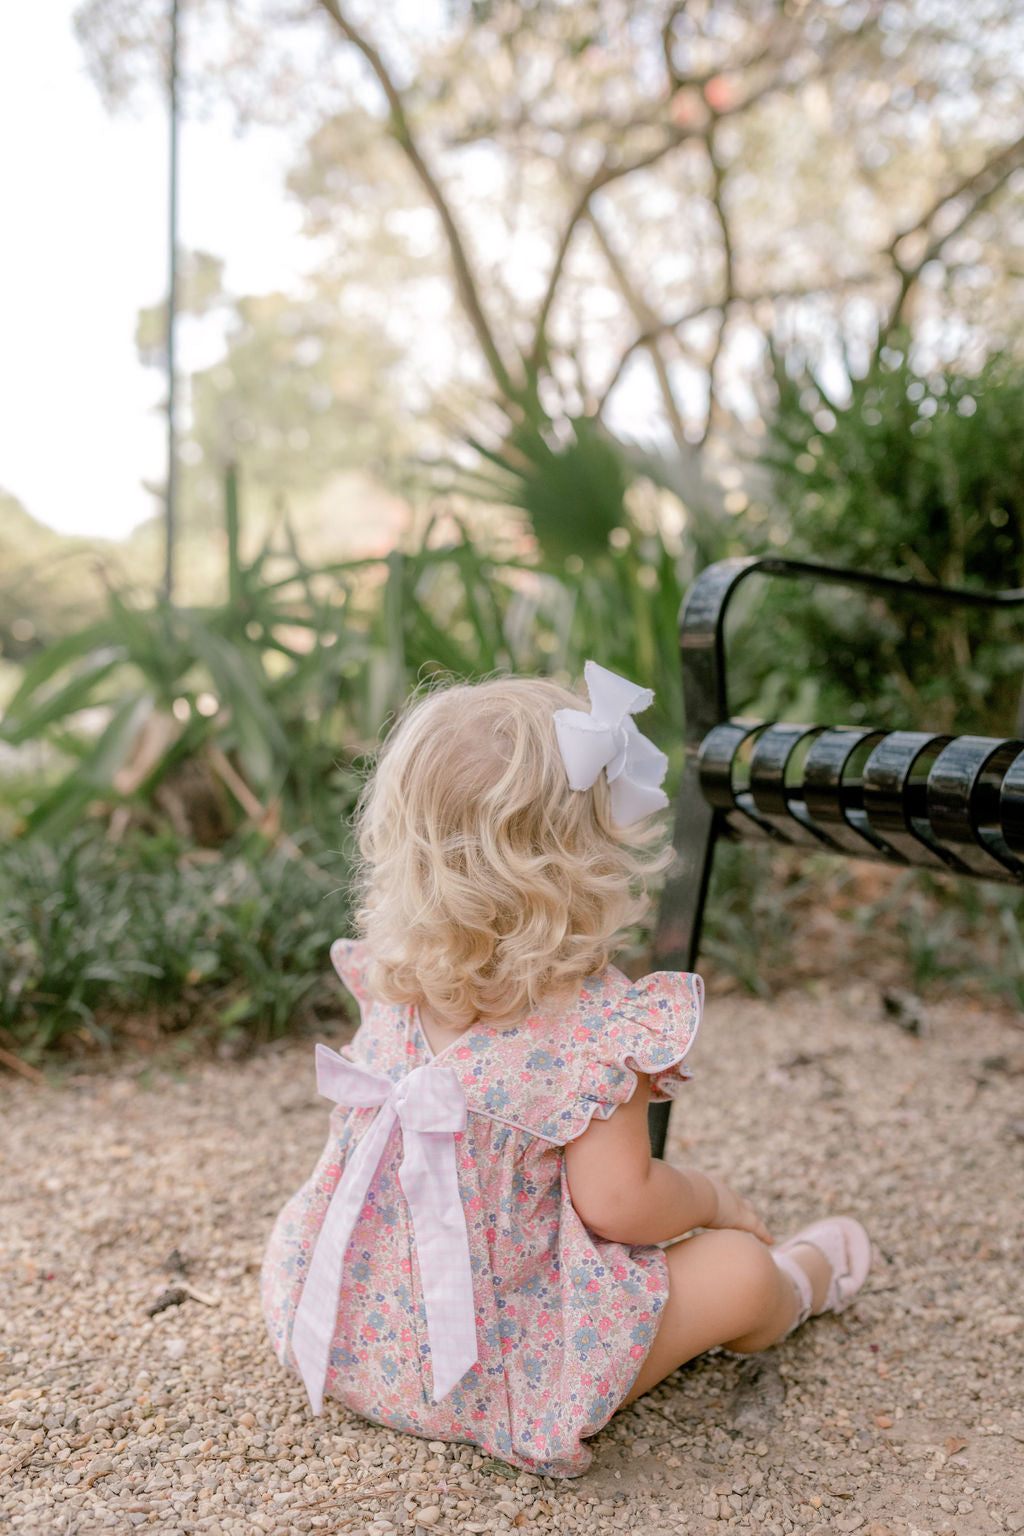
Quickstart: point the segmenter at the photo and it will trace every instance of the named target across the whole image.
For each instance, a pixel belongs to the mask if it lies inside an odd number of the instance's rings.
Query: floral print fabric
[[[435,1057],[411,1008],[378,1002],[366,990],[364,947],[357,941],[339,941],[331,948],[334,965],[360,1005],[362,1024],[343,1054],[397,1081],[413,1068],[437,1061],[456,1071],[467,1101],[467,1129],[456,1137],[460,1187],[469,1233],[479,1358],[445,1399],[431,1402],[430,1354],[420,1276],[407,1207],[397,1175],[402,1156],[401,1128],[393,1130],[348,1248],[325,1392],[371,1420],[433,1439],[469,1442],[523,1470],[569,1477],[585,1471],[592,1453],[580,1442],[598,1432],[624,1400],[653,1342],[668,1290],[667,1262],[658,1246],[620,1244],[597,1237],[585,1227],[572,1206],[564,1170],[564,1144],[583,1133],[593,1115],[606,1119],[635,1091],[637,1070],[651,1075],[654,1099],[674,1097],[689,1074],[683,1064],[700,1020],[703,992],[699,976],[657,972],[634,984],[613,967],[585,982],[573,1009],[530,1017],[513,1029],[475,1026]],[[294,1313],[323,1216],[349,1156],[377,1111],[337,1106],[331,1114],[328,1141],[311,1177],[281,1211],[274,1228],[261,1274],[264,1311],[276,1355],[288,1369],[296,1370],[290,1342]]]

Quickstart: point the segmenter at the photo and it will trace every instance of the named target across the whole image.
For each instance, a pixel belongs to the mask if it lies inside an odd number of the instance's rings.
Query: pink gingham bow
[[[466,1126],[466,1103],[458,1079],[451,1067],[428,1064],[415,1068],[397,1083],[318,1044],[316,1050],[318,1092],[340,1104],[381,1108],[353,1154],[331,1198],[309,1267],[294,1320],[292,1348],[315,1415],[322,1410],[324,1386],[337,1319],[346,1250],[395,1122],[401,1124],[405,1151],[398,1176],[410,1209],[425,1306],[435,1403],[445,1397],[478,1359],[471,1265],[467,1230],[458,1181],[454,1135]]]

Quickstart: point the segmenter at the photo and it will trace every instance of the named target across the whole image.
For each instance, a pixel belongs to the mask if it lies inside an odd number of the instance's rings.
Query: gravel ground
[[[719,1353],[694,1362],[613,1421],[594,1442],[595,1466],[575,1481],[528,1477],[465,1448],[380,1431],[331,1402],[320,1420],[310,1419],[299,1384],[280,1372],[265,1340],[256,1291],[259,1263],[273,1215],[311,1169],[326,1130],[327,1106],[314,1094],[311,1043],[290,1041],[239,1064],[222,1061],[173,1071],[139,1062],[41,1087],[7,1076],[0,1087],[4,1209],[0,1266],[6,1299],[0,1330],[0,1528],[34,1536],[148,1529],[170,1533],[344,1532],[643,1531],[863,1532],[863,1536],[939,1536],[1024,1530],[1024,1301],[1020,1288],[1024,1194],[1024,1037],[1013,1019],[954,1000],[929,1013],[923,1039],[882,1018],[877,993],[865,987],[761,1001],[713,999],[695,1056],[699,1074],[676,1110],[670,1156],[728,1173],[760,1202],[779,1236],[826,1209],[858,1215],[877,1242],[876,1268],[855,1309],[817,1321],[752,1363]],[[180,1299],[150,1318],[146,1309],[174,1287]]]

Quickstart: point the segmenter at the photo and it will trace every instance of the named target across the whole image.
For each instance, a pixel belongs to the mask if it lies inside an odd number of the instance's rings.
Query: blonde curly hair
[[[452,1027],[522,1018],[552,996],[607,966],[616,935],[642,915],[648,904],[647,881],[670,860],[662,824],[648,822],[623,830],[613,824],[604,772],[589,791],[571,791],[557,742],[553,712],[582,706],[580,698],[549,680],[508,676],[479,683],[450,685],[414,699],[385,743],[356,813],[359,847],[357,928],[367,942],[371,995],[396,1003],[423,1004]]]

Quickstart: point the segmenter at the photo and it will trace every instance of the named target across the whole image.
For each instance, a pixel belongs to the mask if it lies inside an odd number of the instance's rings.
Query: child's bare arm
[[[638,1086],[628,1104],[619,1106],[607,1121],[594,1118],[585,1133],[565,1146],[566,1175],[573,1204],[582,1221],[599,1236],[625,1243],[656,1243],[676,1238],[696,1227],[732,1227],[749,1231],[767,1243],[773,1241],[760,1215],[723,1181],[694,1169],[681,1170],[651,1157],[647,1112],[650,1095],[649,1077],[638,1073]]]

